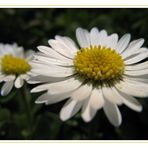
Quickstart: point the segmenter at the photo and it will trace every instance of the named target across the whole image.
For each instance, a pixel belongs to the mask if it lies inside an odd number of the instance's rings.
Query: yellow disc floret
[[[29,71],[30,71],[31,67],[28,62],[24,59],[17,57],[16,57],[12,55],[4,55],[1,60],[1,69],[3,73],[7,75],[8,74],[16,74],[14,75],[24,74]]]
[[[74,59],[74,64],[75,70],[79,75],[80,76],[85,79],[92,80],[101,84],[105,83],[111,85],[115,82],[121,79],[124,72],[124,62],[121,56],[113,49],[100,46],[96,46],[92,47],[92,46],[89,48],[83,48],[78,51]]]

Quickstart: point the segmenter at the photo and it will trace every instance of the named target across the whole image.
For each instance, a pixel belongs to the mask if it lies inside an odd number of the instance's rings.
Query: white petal
[[[40,104],[41,103],[45,103],[47,105],[56,103],[64,100],[70,97],[71,92],[60,94],[50,95],[48,91],[47,93],[45,93],[39,97],[38,98],[35,102],[35,103]]]
[[[148,73],[148,69],[144,69],[140,70],[128,71],[126,69],[125,74],[131,76],[136,76],[147,75]]]
[[[103,107],[104,103],[104,99],[102,93],[102,91],[100,89],[94,88],[90,97],[90,106],[95,109],[97,110]]]
[[[30,84],[44,83],[47,82],[56,82],[66,79],[62,77],[63,78],[57,77],[59,78],[55,77],[51,77],[39,75],[35,76],[30,77],[28,81],[26,81]]]
[[[70,97],[71,92],[68,92],[63,94],[57,95],[49,95],[49,98],[45,104],[48,105],[57,103],[62,101],[65,100]]]
[[[148,83],[148,80],[146,76],[146,78],[144,77],[132,77],[126,76],[124,77],[132,80],[135,81],[143,82],[144,83]],[[144,76],[144,75],[143,74],[143,76]]]
[[[40,52],[44,53],[43,56],[44,54],[50,56],[48,57],[52,57],[56,58],[57,57],[58,59],[58,55],[60,60],[63,56],[51,48],[49,47],[40,45],[40,46],[37,47],[37,48]],[[36,54],[37,54],[37,53],[36,52]]]
[[[12,45],[9,44],[5,44],[3,50],[4,50],[8,53],[6,54],[10,54],[15,55],[15,50],[14,50]]]
[[[145,83],[134,80],[130,79],[129,77],[125,77],[124,80],[126,82],[130,83],[132,85],[143,87],[145,89],[147,89],[148,85],[148,84],[145,84]]]
[[[122,120],[121,114],[117,106],[117,105],[114,104],[106,100],[104,106],[104,108],[103,108],[106,115],[111,124],[113,124],[115,126],[119,126],[121,124]]]
[[[75,101],[77,100],[68,100],[64,105],[61,110],[60,113],[60,119],[63,121],[65,121],[69,119],[77,113],[80,109],[82,105],[82,103],[80,102]]]
[[[31,92],[41,92],[39,91],[49,90],[51,94],[56,93],[62,93],[75,90],[77,88],[81,85],[81,82],[80,81],[75,79],[76,78],[71,78],[69,79],[64,81],[53,83],[40,85],[31,90]]]
[[[37,98],[38,99],[34,102],[38,104],[45,103],[46,103],[49,98],[49,95],[46,93],[43,94]]]
[[[10,81],[12,81],[16,78],[15,75],[7,75],[9,76],[5,76],[4,80],[5,82]]]
[[[77,101],[81,101],[86,99],[90,96],[92,89],[92,85],[86,84],[84,85],[83,85],[72,93],[71,98],[72,99]]]
[[[22,74],[21,73],[20,78],[26,81],[28,81],[28,79],[29,79],[31,75],[28,74],[30,73],[25,73],[27,74]]]
[[[17,46],[17,44],[0,44],[0,57],[2,57],[2,56],[7,54],[11,54],[15,56],[19,56],[15,53],[17,53],[17,50],[21,48],[22,49],[22,48]],[[22,52],[23,50],[20,51]]]
[[[30,63],[32,67],[33,70],[37,68],[41,69],[45,68],[47,71],[47,69],[50,70],[52,69],[52,71],[59,71],[63,70],[67,69],[65,70],[70,69],[72,69],[72,67],[64,67],[64,64],[63,66],[59,66],[51,63],[52,62],[45,61],[48,60],[48,58],[46,57],[42,57],[44,58],[39,61],[37,60],[32,60]],[[44,61],[42,61],[43,59]]]
[[[4,96],[8,94],[10,94],[8,93],[12,90],[14,81],[9,81],[5,82],[1,89],[1,95]]]
[[[90,34],[91,45],[94,46],[100,45],[98,44],[99,34],[99,30],[95,27],[91,29]]]
[[[51,47],[56,51],[62,55],[68,58],[73,58],[74,55],[71,55],[69,51],[68,53],[68,50],[65,49],[65,46],[58,41],[56,40],[50,39],[48,42]]]
[[[125,77],[137,79],[138,78],[139,79],[139,78],[142,79],[147,79],[146,82],[148,79],[148,75],[147,74],[145,75],[138,75],[132,76],[134,75],[128,76]],[[140,69],[140,71],[141,71],[141,70]],[[137,80],[137,81],[138,81],[138,80]]]
[[[37,47],[39,51],[40,51],[46,55],[54,59],[59,59],[65,61],[70,61],[72,60],[62,55],[53,49],[49,47],[45,46],[39,46]],[[37,53],[36,54],[37,56]]]
[[[136,64],[127,66],[125,66],[125,70],[133,70],[131,71],[136,70],[140,70],[148,68],[148,61],[145,62]]]
[[[28,50],[25,54],[25,59],[30,60],[34,57],[32,56],[36,53],[32,50]]]
[[[68,46],[69,46],[71,50],[73,50],[75,52],[79,51],[78,50],[78,48],[75,43],[71,38],[67,37],[63,36],[65,37],[63,37],[67,45]]]
[[[15,81],[15,87],[17,88],[21,88],[23,86],[24,82],[24,80],[19,76],[18,76]]]
[[[106,30],[101,30],[99,34],[98,43],[98,45],[105,46],[107,45],[107,34]]]
[[[148,91],[147,93],[148,88],[148,84],[143,83],[139,81],[138,83],[138,81],[135,83],[131,83],[126,80],[124,81],[126,82],[121,82],[120,84],[116,84],[116,88],[120,91],[127,94],[137,97],[147,97],[148,95]]]
[[[114,49],[115,49],[115,48],[117,45],[118,39],[118,35],[114,33],[115,34],[110,35],[107,40],[108,40],[107,47]]]
[[[111,102],[119,105],[122,104],[122,101],[114,89],[114,88],[103,87],[102,90],[104,96],[107,100]]]
[[[29,80],[30,80],[29,83],[32,83],[33,82],[34,83],[33,81],[38,81],[36,80],[36,77],[35,80],[33,78],[37,76],[49,77],[49,80],[50,82],[56,82],[61,80],[67,79],[67,77],[65,76],[64,77],[61,75],[61,76],[58,74],[59,72],[57,72],[57,75],[56,72],[53,75],[50,76],[50,75],[47,75],[47,74],[45,75],[43,74],[43,72],[41,72],[41,74],[40,74],[40,71],[38,71],[36,72],[36,71],[30,71],[30,72],[28,72],[28,74],[31,78]],[[31,80],[32,82],[30,82]],[[39,81],[41,81],[39,80]],[[44,69],[45,70],[45,69]]]
[[[129,50],[125,51],[128,52],[132,50],[134,49],[138,49],[143,45],[144,41],[144,39],[139,39],[132,41],[129,45],[128,49],[130,50],[128,51]]]
[[[39,63],[48,64],[46,65],[50,64],[64,66],[73,66],[73,61],[71,60],[63,60],[57,59],[53,58],[55,59],[41,55],[35,55],[34,58],[35,59],[30,62],[31,66],[32,64],[33,63]]]
[[[128,65],[133,64],[139,62],[148,57],[148,52],[146,53],[142,53],[134,57],[127,60],[125,60],[125,64]]]
[[[0,75],[0,82],[4,81],[5,77],[5,75],[1,74]]]
[[[52,77],[65,77],[69,76],[74,75],[74,69],[71,67],[64,67],[53,65],[46,65],[39,63],[32,63],[32,67],[33,67],[31,70],[32,73],[36,73],[36,75],[42,75]]]
[[[80,46],[83,48],[90,47],[90,38],[89,34],[87,30],[81,28],[77,28],[76,31],[76,37]]]
[[[141,53],[144,52],[148,52],[148,48],[144,47],[142,47],[135,52],[139,53],[137,52]]]
[[[122,53],[128,45],[130,40],[131,36],[130,34],[125,34],[125,35],[121,37],[121,38],[116,46],[115,50],[116,49],[119,53]]]
[[[73,71],[67,71],[66,69],[63,71],[52,71],[52,69],[50,70],[47,69],[47,72],[46,69],[47,68],[39,68],[41,69],[37,68],[38,69],[32,69],[31,72],[37,75],[42,75],[51,77],[56,78],[57,76],[57,78],[61,77],[59,78],[66,77],[74,75]]]
[[[6,54],[7,54],[7,51],[5,49],[4,51],[5,45],[0,43],[0,57],[1,57]]]
[[[90,104],[90,98],[88,98],[84,103],[82,110],[81,116],[85,122],[88,122],[92,120],[95,115],[97,111],[97,110],[91,107]]]
[[[50,88],[48,89],[50,93],[51,94],[60,93],[58,92],[62,93],[61,92],[63,93],[73,91],[79,87],[82,83],[78,80],[74,79],[76,78],[72,78],[61,82],[57,82],[50,85],[51,86],[47,88]]]
[[[142,111],[142,105],[133,97],[122,92],[119,93],[121,94],[123,101],[123,103],[130,108],[135,111],[140,112]]]
[[[137,39],[139,40],[135,40],[130,43],[128,47],[122,54],[122,56],[124,56],[128,54],[131,54],[137,50],[143,45],[144,41],[144,39]]]
[[[122,55],[123,60],[124,59],[128,59],[132,57],[137,56],[139,54],[148,52],[148,49],[143,47],[141,48],[136,49],[138,50],[134,50],[134,52],[130,52],[123,54]]]
[[[73,43],[72,45],[70,41],[69,43],[69,39],[68,41],[66,37],[62,37],[62,36],[57,35],[56,34],[55,39],[60,42],[60,45],[62,45],[63,49],[67,50],[67,52],[73,56],[74,56],[77,51],[77,49],[74,45]]]
[[[17,47],[19,46],[15,43],[11,46],[13,47],[14,55],[15,56],[22,58],[24,58],[24,48],[22,47]]]

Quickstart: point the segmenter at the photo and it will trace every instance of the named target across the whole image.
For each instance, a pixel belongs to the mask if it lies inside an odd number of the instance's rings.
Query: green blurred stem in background
[[[21,89],[20,94],[22,100],[24,104],[24,111],[26,114],[26,118],[28,122],[27,127],[28,125],[28,129],[31,133],[32,129],[32,120],[31,105],[31,96],[30,92],[26,83],[25,83]]]

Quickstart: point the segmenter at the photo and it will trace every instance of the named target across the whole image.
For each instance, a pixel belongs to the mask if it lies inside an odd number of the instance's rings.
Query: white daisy
[[[4,96],[6,95],[12,90],[13,86],[13,84],[16,88],[20,88],[23,86],[24,82],[25,79],[26,81],[29,77],[28,73],[31,69],[31,64],[30,66],[29,62],[32,58],[32,56],[34,52],[32,50],[28,50],[25,54],[24,51],[25,50],[21,47],[17,47],[19,46],[16,44],[11,44],[13,45],[7,44],[0,44],[0,82],[4,82],[4,83],[1,89],[1,95]]]
[[[69,119],[81,110],[81,116],[85,122],[89,122],[95,115],[98,110],[102,107],[108,119],[114,126],[118,126],[121,124],[122,120],[121,114],[118,108],[121,104],[125,104],[130,108],[139,112],[143,109],[138,101],[133,97],[148,97],[148,61],[142,61],[148,57],[148,52],[147,48],[141,47],[144,43],[144,39],[140,39],[130,42],[131,34],[126,34],[118,40],[118,35],[114,33],[109,36],[105,30],[100,31],[96,28],[92,28],[90,32],[79,27],[76,31],[76,35],[80,48],[77,47],[73,40],[67,37],[57,36],[53,39],[49,40],[49,45],[52,47],[40,46],[38,47],[39,51],[35,56],[35,58],[32,62],[32,69],[31,71],[34,77],[30,79],[30,83],[44,83],[34,88],[31,92],[36,92],[47,91],[37,99],[36,103],[52,104],[69,98],[60,112],[60,118],[64,121]]]

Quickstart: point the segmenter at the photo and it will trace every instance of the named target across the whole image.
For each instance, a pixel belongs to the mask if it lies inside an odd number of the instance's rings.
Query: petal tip
[[[63,114],[62,115],[62,110],[60,113],[60,120],[64,122],[68,120],[70,118],[65,118]]]

